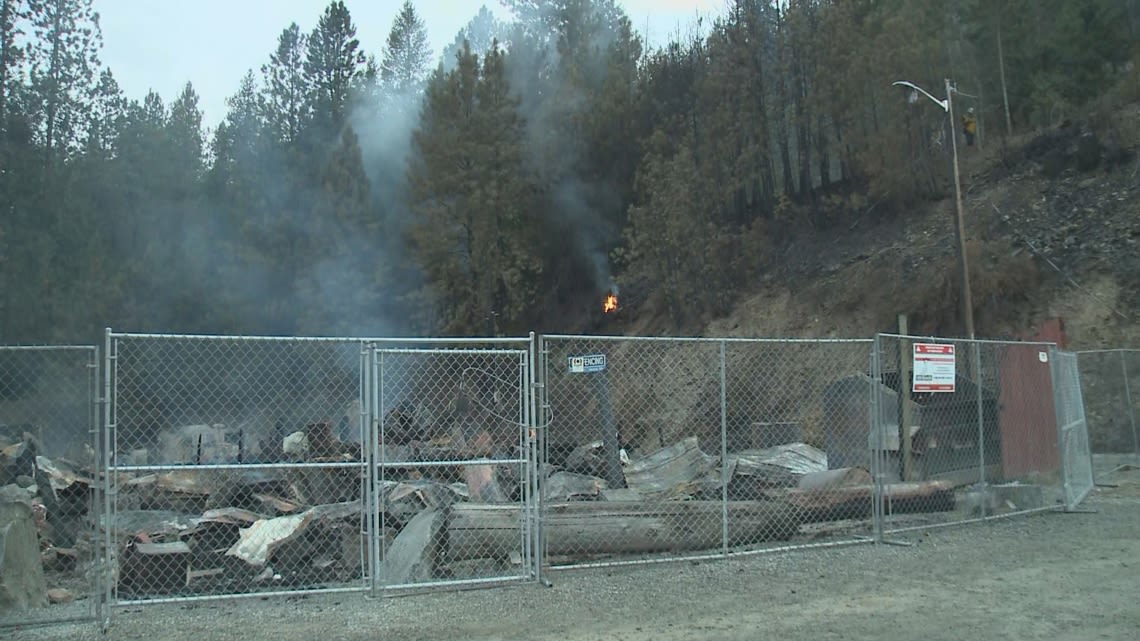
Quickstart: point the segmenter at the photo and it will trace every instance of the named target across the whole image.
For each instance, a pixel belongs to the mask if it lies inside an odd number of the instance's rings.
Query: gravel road
[[[172,606],[119,610],[107,638],[127,640],[207,641],[225,639],[248,641],[449,640],[665,641],[769,639],[819,641],[843,639],[910,640],[1087,640],[1140,638],[1140,610],[1135,597],[1140,574],[1140,472],[1124,470],[1107,480],[1121,485],[1099,491],[1085,503],[1094,514],[1049,514],[905,535],[911,546],[861,546],[770,555],[722,562],[690,563],[556,573],[551,589],[532,585],[371,601],[355,595]],[[11,641],[100,639],[91,625],[43,628],[15,632]]]

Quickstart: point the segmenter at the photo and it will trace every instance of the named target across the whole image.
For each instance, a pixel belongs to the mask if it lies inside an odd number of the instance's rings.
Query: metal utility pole
[[[974,317],[971,292],[964,222],[964,208],[962,198],[957,143],[957,132],[953,109],[952,96],[956,91],[949,79],[945,79],[946,98],[942,100],[936,98],[920,87],[908,81],[897,81],[891,84],[898,86],[905,86],[924,95],[944,110],[949,118],[953,160],[953,170],[956,204],[956,233],[958,245],[962,309],[967,335],[970,340],[975,339]]]
[[[953,90],[950,80],[946,78],[945,82],[946,98],[946,109],[949,115],[953,156],[953,169],[955,188],[957,218],[956,222],[959,250],[963,311],[968,339],[975,339],[974,319],[966,243],[966,238],[964,224],[964,210],[961,191],[959,163],[957,146],[956,123],[954,115],[952,98]]]

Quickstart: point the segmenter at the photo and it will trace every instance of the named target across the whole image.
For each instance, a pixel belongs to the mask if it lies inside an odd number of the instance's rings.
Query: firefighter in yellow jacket
[[[973,146],[975,136],[977,129],[977,125],[976,118],[974,114],[974,108],[970,107],[965,115],[962,117],[963,129],[967,146]]]

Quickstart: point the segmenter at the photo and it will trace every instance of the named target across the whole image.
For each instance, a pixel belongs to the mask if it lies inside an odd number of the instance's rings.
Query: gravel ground
[[[551,589],[532,585],[371,601],[355,595],[120,609],[106,638],[129,640],[185,640],[302,641],[487,639],[661,641],[778,639],[782,641],[850,639],[903,640],[1082,640],[1140,638],[1140,610],[1134,598],[1140,575],[1140,471],[1120,470],[1098,480],[1120,486],[1100,489],[1086,503],[1092,514],[1047,514],[909,534],[901,538],[911,546],[859,546],[761,556],[722,562],[688,563],[555,573]],[[14,641],[101,638],[90,624],[25,630],[6,637]]]

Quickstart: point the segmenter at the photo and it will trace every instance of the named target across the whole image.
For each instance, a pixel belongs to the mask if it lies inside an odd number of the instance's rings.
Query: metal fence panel
[[[1061,451],[1064,464],[1064,486],[1066,507],[1073,510],[1094,488],[1093,466],[1079,372],[1078,355],[1071,353],[1056,351],[1053,355],[1053,374]]]
[[[363,509],[367,475],[362,456],[366,422],[362,407],[364,346],[359,340],[133,335],[108,333],[109,404],[107,413],[108,473],[111,500],[103,531],[115,555],[108,599],[114,604],[321,591],[361,591],[367,589],[367,522]]]
[[[98,349],[92,346],[0,346],[0,537],[0,566],[5,568],[6,592],[0,606],[0,629],[63,622],[94,621],[103,611],[97,582],[105,570],[105,553],[95,529],[103,503],[98,476],[100,445],[98,437]]]
[[[729,509],[726,550],[742,552],[769,547],[772,540],[795,546],[827,541],[864,540],[871,533],[873,464],[870,438],[872,381],[868,369],[871,341],[744,340],[723,343],[725,440],[724,486]]]
[[[530,339],[356,339],[142,335],[108,333],[106,441],[110,496],[103,536],[116,555],[107,579],[107,600],[116,605],[323,592],[383,592],[531,577],[537,566],[534,555],[533,356]]]
[[[951,524],[1056,508],[1064,503],[1062,462],[1051,363],[1055,346],[1047,343],[984,341],[880,335],[880,380],[896,400],[885,414],[897,416],[890,442],[884,446],[883,524],[886,532]]]
[[[529,344],[522,349],[418,349],[382,348],[374,351],[374,414],[378,425],[373,454],[377,500],[374,552],[377,587],[387,590],[523,579],[531,576],[533,518],[531,429],[530,358]]]
[[[1128,462],[1134,464],[1140,460],[1140,418],[1137,405],[1140,401],[1140,350],[1117,349],[1078,352],[1081,386],[1089,432],[1090,446],[1095,454],[1110,457],[1117,463]]]
[[[625,341],[598,338],[544,336],[543,343],[545,401],[547,422],[540,492],[543,556],[551,567],[650,560],[721,553],[724,528],[722,499],[718,484],[720,453],[720,349],[716,343],[679,340]]]
[[[836,541],[869,530],[871,497],[867,440],[870,387],[867,369],[871,341],[752,340],[544,336],[542,345],[544,398],[543,413],[549,428],[543,431],[542,538],[546,561],[556,567],[635,563],[738,554]]]

